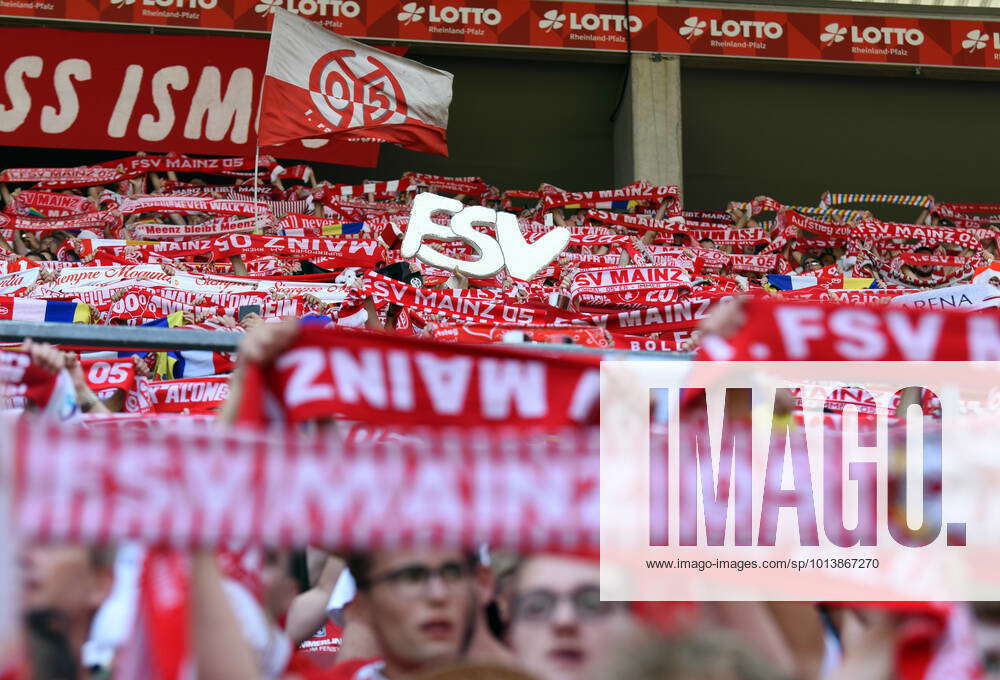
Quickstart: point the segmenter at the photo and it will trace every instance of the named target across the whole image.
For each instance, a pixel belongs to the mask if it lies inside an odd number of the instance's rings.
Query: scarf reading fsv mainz
[[[542,205],[545,210],[568,205],[578,206],[582,208],[596,208],[600,204],[612,201],[642,201],[674,199],[675,204],[680,191],[676,185],[660,186],[654,186],[644,181],[639,181],[619,189],[609,190],[578,192],[568,192],[549,185],[544,185],[542,193]]]
[[[337,261],[332,267],[373,267],[379,262],[388,260],[386,250],[379,242],[369,239],[348,239],[332,237],[295,237],[261,236],[242,234],[233,234],[214,240],[211,248],[216,259],[222,259],[237,255],[246,256],[272,256],[301,259],[318,257]]]
[[[145,429],[100,427],[64,429],[33,420],[12,428],[17,469],[14,515],[20,537],[30,542],[109,543],[128,539],[182,548],[231,546],[234,541],[284,548],[318,545],[346,550],[436,545],[474,547],[487,540],[492,547],[531,550],[596,551],[598,543],[598,440],[596,428],[573,427],[550,431],[472,428],[388,432],[389,436],[354,443],[340,430],[309,438],[290,432],[257,433],[246,428],[225,430],[170,419],[171,426]],[[129,677],[151,678],[145,670]],[[164,416],[143,416],[151,422]]]
[[[387,424],[461,425],[465,426],[493,424],[554,426],[596,422],[598,401],[598,358],[534,353],[495,346],[467,346],[349,330],[303,327],[290,347],[269,366],[247,365],[239,409],[240,421],[261,425],[278,419],[291,424],[333,417]]]
[[[527,306],[510,304],[492,295],[468,295],[469,291],[455,291],[444,289],[417,288],[374,272],[368,272],[365,277],[363,292],[371,296],[378,302],[388,302],[430,313],[473,322],[524,325],[536,325],[548,323],[552,317],[552,312]]]
[[[41,213],[47,217],[57,217],[92,212],[96,212],[96,206],[85,197],[76,195],[39,191],[25,190],[16,195],[11,205],[12,212],[21,213],[31,209]]]
[[[632,309],[594,313],[580,313],[562,312],[555,318],[555,323],[595,325],[616,333],[641,334],[668,331],[673,332],[694,330],[702,320],[706,319],[720,300],[730,297],[729,293],[699,291],[696,295],[677,301],[661,299],[674,292],[669,290],[639,291],[634,302],[638,304],[649,305]]]
[[[0,173],[0,182],[38,182],[39,186],[49,189],[59,189],[110,184],[142,175],[148,172],[165,171],[196,172],[210,174],[222,174],[226,171],[254,168],[254,160],[250,158],[191,158],[178,154],[168,154],[164,156],[136,156],[109,161],[88,167],[66,168],[11,168]],[[262,167],[274,166],[274,159],[268,156],[260,158]]]
[[[570,286],[570,295],[592,294],[613,295],[637,291],[691,287],[690,273],[684,269],[675,267],[649,266],[587,268],[576,272]]]
[[[674,219],[660,220],[643,216],[617,213],[591,209],[586,213],[587,218],[601,223],[625,227],[643,231],[650,230],[665,233],[672,233],[685,226],[683,218],[675,217]]]

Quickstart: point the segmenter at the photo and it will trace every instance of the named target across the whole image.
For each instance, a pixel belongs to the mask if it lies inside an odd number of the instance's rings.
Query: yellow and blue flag
[[[91,309],[88,304],[65,301],[55,301],[10,297],[5,297],[0,300],[0,319],[17,321],[34,322],[91,323]]]
[[[326,224],[322,226],[322,235],[326,236],[335,235],[345,235],[361,233],[364,226],[364,221],[359,222],[339,223]]]

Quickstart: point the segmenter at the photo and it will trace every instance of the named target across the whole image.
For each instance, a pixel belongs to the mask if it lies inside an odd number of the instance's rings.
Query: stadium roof
[[[1000,0],[841,0],[849,2],[864,2],[868,4],[893,5],[916,5],[946,7],[967,8],[1000,8]]]
[[[909,14],[950,16],[954,17],[971,16],[987,16],[1000,13],[1000,0],[766,0],[706,0],[706,4],[725,5],[740,5],[765,9],[789,8],[793,7],[813,11],[817,9],[837,11],[880,12],[904,15]],[[686,0],[652,0],[664,4],[685,4]]]

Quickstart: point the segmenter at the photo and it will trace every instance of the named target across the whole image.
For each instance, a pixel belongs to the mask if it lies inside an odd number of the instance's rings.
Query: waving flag
[[[65,301],[52,301],[4,296],[0,296],[0,320],[34,322],[91,323],[91,309],[87,304]]]
[[[767,279],[770,286],[778,290],[798,290],[813,287],[819,285],[818,277],[806,275],[767,274]]]
[[[263,94],[259,141],[262,147],[305,138],[377,139],[418,151],[447,155],[446,131],[452,91],[452,75],[339,36],[306,19],[279,9],[274,16]]]
[[[331,221],[320,225],[318,229],[292,228],[282,229],[281,233],[285,236],[300,236],[315,235],[328,236],[358,234],[364,231],[364,222],[340,222]]]

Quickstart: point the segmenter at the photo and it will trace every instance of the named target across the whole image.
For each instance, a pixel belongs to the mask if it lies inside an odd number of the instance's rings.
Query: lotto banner
[[[992,68],[1000,65],[1000,22],[857,15],[758,11],[687,6],[634,4],[626,16],[623,3],[602,3],[493,0],[75,0],[0,0],[0,16],[220,30],[267,33],[275,10],[279,7],[318,22],[334,32],[351,37],[413,41],[458,42],[513,46],[605,50],[626,50],[626,31],[630,33],[633,51],[827,61],[892,63]],[[194,54],[200,55],[221,43],[200,43]],[[135,55],[128,48],[115,51],[119,55]]]
[[[4,72],[0,89],[0,145],[37,147],[190,152],[220,156],[254,156],[256,101],[266,62],[267,40],[250,38],[222,37],[115,34],[112,39],[95,33],[38,28],[1,28],[0,33],[0,68]],[[378,145],[373,143],[321,140],[298,141],[264,150],[280,158],[314,160],[366,167],[377,165]],[[90,3],[84,0],[56,4],[69,14]],[[0,0],[0,12],[4,11],[10,0]]]

